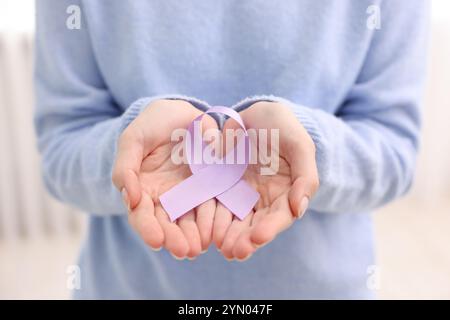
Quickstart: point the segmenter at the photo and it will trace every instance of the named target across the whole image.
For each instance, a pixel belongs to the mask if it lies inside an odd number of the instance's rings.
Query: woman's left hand
[[[243,178],[260,194],[260,198],[251,213],[242,221],[233,217],[232,213],[218,202],[214,219],[213,234],[213,240],[225,258],[243,260],[249,258],[257,248],[270,242],[280,233],[289,227],[298,218],[302,217],[308,206],[309,201],[319,187],[319,181],[315,158],[315,146],[310,136],[288,107],[279,103],[269,102],[258,102],[240,113],[247,129],[268,130],[267,136],[270,136],[270,130],[279,130],[279,146],[276,141],[260,141],[257,134],[256,140],[252,140],[252,145],[258,156],[258,164],[250,164]],[[258,148],[267,146],[260,145],[261,142],[268,144],[267,149],[271,151],[271,159],[276,153],[279,165],[274,168],[264,168],[262,154]],[[235,129],[239,127],[234,120],[228,120],[225,124],[223,129],[224,135],[227,129]],[[265,175],[261,174],[261,169],[266,170]]]

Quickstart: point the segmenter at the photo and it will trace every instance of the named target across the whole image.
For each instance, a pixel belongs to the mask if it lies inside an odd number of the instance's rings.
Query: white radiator
[[[80,221],[81,217],[74,214],[74,210],[65,206],[51,198],[47,193],[43,185],[40,168],[40,160],[37,150],[32,119],[33,115],[32,66],[32,35],[28,33],[0,33],[0,239],[12,241],[23,238],[44,237],[48,235],[65,235],[79,232]]]

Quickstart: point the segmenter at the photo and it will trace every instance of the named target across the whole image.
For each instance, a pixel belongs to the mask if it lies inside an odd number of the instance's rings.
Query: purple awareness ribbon
[[[259,193],[254,190],[248,183],[241,179],[248,166],[250,157],[249,138],[243,122],[239,114],[231,108],[217,106],[209,109],[204,113],[196,118],[190,125],[188,129],[190,141],[187,141],[185,150],[192,175],[163,194],[159,198],[162,206],[168,214],[172,222],[191,210],[210,199],[215,198],[219,201],[242,221],[249,214],[259,198]],[[205,164],[202,159],[200,164],[192,163],[191,152],[192,146],[199,142],[202,147],[202,150],[206,150],[201,133],[196,132],[194,123],[199,125],[204,115],[209,113],[221,113],[228,116],[236,121],[240,125],[244,132],[244,136],[238,142],[235,148],[228,153],[224,158],[222,163]],[[235,155],[236,150],[244,150],[245,158],[243,161],[234,161],[228,164],[225,158],[231,154]]]

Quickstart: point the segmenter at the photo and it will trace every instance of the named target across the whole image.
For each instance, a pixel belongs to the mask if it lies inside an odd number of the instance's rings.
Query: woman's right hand
[[[115,185],[122,193],[125,202],[128,207],[130,225],[151,248],[158,250],[164,246],[175,258],[195,258],[203,251],[207,250],[211,242],[214,215],[216,208],[216,199],[211,199],[181,217],[172,223],[159,201],[159,196],[192,174],[187,164],[174,164],[171,158],[171,152],[176,143],[170,140],[172,132],[177,129],[186,128],[202,112],[184,100],[158,100],[153,102],[124,130],[119,139],[117,155],[113,171],[113,181]],[[204,130],[218,127],[214,119],[207,115],[202,122]]]

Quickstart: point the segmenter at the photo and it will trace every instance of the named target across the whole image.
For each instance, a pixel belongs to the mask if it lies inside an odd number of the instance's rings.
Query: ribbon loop
[[[241,220],[246,217],[259,199],[259,194],[248,183],[241,179],[247,168],[250,157],[249,138],[244,124],[239,114],[232,109],[225,107],[217,106],[211,108],[193,121],[188,128],[190,148],[184,147],[192,175],[159,197],[161,204],[168,214],[171,220],[174,221],[186,213],[209,199],[215,198],[219,201]],[[204,115],[209,113],[221,113],[228,116],[236,121],[244,131],[244,137],[238,141],[236,148],[229,151],[229,153],[244,150],[244,159],[243,163],[235,163],[237,158],[231,163],[222,158],[222,163],[206,164],[202,161],[198,164],[196,161],[192,162],[192,146],[199,144],[202,146],[202,151],[209,147],[204,144],[201,133],[196,132],[195,125],[200,123]]]

